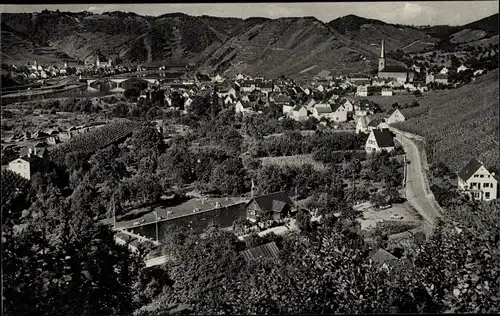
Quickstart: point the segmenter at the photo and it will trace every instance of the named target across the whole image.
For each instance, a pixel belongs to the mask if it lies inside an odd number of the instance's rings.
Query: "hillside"
[[[313,75],[323,69],[338,73],[369,71],[375,68],[381,39],[385,37],[388,51],[403,47],[428,35],[409,27],[399,27],[379,21],[350,16],[326,24],[313,17],[272,19],[262,18],[239,19],[204,16],[196,17],[179,13],[162,15],[157,17],[144,17],[133,13],[109,12],[102,14],[59,12],[46,12],[32,14],[2,14],[2,56],[8,63],[28,63],[36,59],[42,64],[67,62],[71,65],[80,62],[94,63],[97,56],[102,59],[117,58],[124,62],[143,63],[157,61],[168,63],[186,62],[200,66],[202,70],[213,73],[217,72],[231,74],[241,71],[254,75],[259,74],[267,76],[284,75],[294,76]]]
[[[443,40],[447,40],[453,43],[466,43],[470,45],[487,45],[491,43],[498,46],[498,37],[499,33],[498,29],[499,17],[498,13],[479,20],[462,26],[449,26],[445,25],[433,26],[421,29],[424,32],[433,37]]]
[[[396,124],[397,127],[412,133],[418,134],[426,138],[427,142],[433,144],[428,153],[430,161],[443,161],[455,171],[459,171],[472,157],[477,157],[490,167],[500,170],[499,143],[499,105],[498,101],[499,95],[498,79],[499,71],[495,69],[470,84],[454,90],[448,90],[430,93],[419,99],[420,107],[416,108],[408,121]]]
[[[349,15],[334,20],[328,23],[329,27],[333,29],[366,48],[376,49],[377,54],[383,37],[385,41],[386,50],[390,51],[398,49],[403,49],[411,47],[411,51],[418,51],[436,43],[438,39],[431,36],[422,31],[412,27],[390,24],[377,20],[367,19],[353,15]]]
[[[222,18],[206,16],[191,16],[180,13],[167,14],[155,17],[141,16],[134,13],[108,12],[101,14],[44,11],[40,13],[26,14],[1,14],[2,46],[2,59],[9,63],[25,64],[36,59],[43,64],[59,64],[66,61],[71,65],[84,62],[93,63],[97,57],[104,60],[111,58],[127,63],[189,63],[206,72],[231,75],[240,72],[256,75],[272,76],[287,75],[291,77],[312,76],[324,69],[336,74],[344,74],[356,72],[370,72],[376,68],[381,39],[385,38],[387,53],[399,49],[409,52],[416,52],[435,44],[443,34],[434,38],[430,29],[418,29],[413,27],[389,24],[381,21],[350,15],[324,23],[313,17],[268,19],[264,18]],[[460,27],[453,27],[446,37],[463,30],[461,37],[482,41],[483,31],[489,36],[494,16]],[[475,29],[471,38],[466,27]],[[388,59],[388,64],[401,64],[394,60]]]

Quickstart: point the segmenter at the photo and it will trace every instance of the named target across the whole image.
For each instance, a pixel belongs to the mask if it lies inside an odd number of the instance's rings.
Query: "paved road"
[[[405,136],[411,136],[407,133],[403,133],[397,129],[391,128],[397,136],[397,140],[401,142],[406,154],[407,160],[409,160],[411,164],[407,164],[406,193],[406,197],[408,201],[419,213],[423,218],[427,224],[433,225],[435,223],[436,219],[441,217],[440,213],[441,209],[435,200],[433,195],[429,187],[428,180],[426,176],[420,154],[416,145],[411,138]]]

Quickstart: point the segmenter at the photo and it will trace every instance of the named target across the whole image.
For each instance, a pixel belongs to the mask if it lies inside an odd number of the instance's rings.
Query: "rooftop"
[[[205,198],[202,203],[202,198],[193,198],[177,205],[168,207],[159,205],[151,207],[145,207],[133,210],[134,213],[140,214],[145,213],[145,214],[137,218],[129,220],[117,222],[116,225],[117,228],[125,228],[134,226],[133,223],[138,222],[142,224],[152,223],[156,221],[155,211],[158,215],[159,221],[168,220],[188,215],[195,213],[194,210],[198,213],[210,210],[215,209],[218,202],[218,208],[249,201],[242,197],[230,197],[228,198]],[[144,222],[140,222],[144,220]]]
[[[377,143],[379,147],[383,148],[386,147],[393,147],[395,146],[392,132],[388,129],[374,129],[372,131],[375,137]]]
[[[241,255],[247,260],[254,260],[264,258],[274,259],[278,259],[279,251],[274,241],[263,245],[245,250],[241,252]]]
[[[483,166],[483,164],[476,159],[474,158],[470,160],[470,161],[458,174],[458,175],[462,180],[467,181],[477,170]]]

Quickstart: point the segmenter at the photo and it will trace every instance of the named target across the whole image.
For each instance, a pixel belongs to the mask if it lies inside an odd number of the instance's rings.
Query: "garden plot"
[[[262,164],[263,166],[271,164],[276,164],[280,166],[286,166],[284,165],[295,166],[301,166],[305,164],[309,164],[313,166],[318,171],[324,170],[325,166],[320,162],[313,159],[311,154],[306,154],[304,155],[283,156],[277,157],[265,157],[261,158]]]
[[[376,227],[378,223],[387,222],[391,222],[391,224],[401,223],[402,225],[411,224],[419,225],[420,218],[417,212],[406,202],[405,203],[392,205],[390,208],[384,209],[376,209],[367,202],[356,206],[353,208],[363,212],[362,218],[358,219],[360,221],[362,230],[367,230],[372,229]]]

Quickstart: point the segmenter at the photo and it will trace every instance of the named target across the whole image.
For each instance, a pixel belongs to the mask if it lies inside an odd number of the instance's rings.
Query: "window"
[[[489,187],[489,183],[483,183],[483,188],[485,188]]]
[[[490,198],[490,192],[485,192],[485,198],[488,199]]]
[[[476,174],[475,173],[474,178],[477,178],[479,176]]]
[[[482,175],[479,175],[480,178],[484,178],[484,175],[480,174]]]
[[[479,198],[479,193],[477,192],[474,193],[474,198]]]

